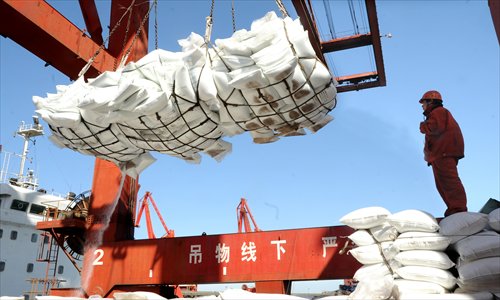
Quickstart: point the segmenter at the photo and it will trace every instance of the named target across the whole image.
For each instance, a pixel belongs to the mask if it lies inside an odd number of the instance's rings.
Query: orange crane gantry
[[[242,233],[243,227],[244,225],[244,232],[254,232],[261,231],[256,223],[256,222],[252,214],[245,198],[241,198],[241,200],[237,208],[238,231],[238,233]],[[253,231],[251,227],[250,220],[253,223],[254,229]]]
[[[170,230],[167,226],[151,194],[148,190],[143,197],[139,200],[140,206],[137,215],[135,223],[135,227],[139,227],[142,215],[145,213],[146,222],[148,237],[150,239],[156,239],[156,235],[154,234],[154,230],[152,225],[151,216],[149,206],[150,203],[152,205],[166,233],[161,238],[168,237],[174,237],[175,235],[174,230]]]

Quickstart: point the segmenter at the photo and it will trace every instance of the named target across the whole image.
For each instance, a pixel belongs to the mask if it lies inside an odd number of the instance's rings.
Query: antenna
[[[39,136],[44,134],[42,125],[39,122],[38,116],[33,116],[34,124],[26,124],[22,121],[16,134],[20,136],[24,139],[23,151],[21,157],[20,169],[19,171],[18,178],[21,180],[24,174],[24,169],[27,156],[28,152],[29,140],[33,137]]]

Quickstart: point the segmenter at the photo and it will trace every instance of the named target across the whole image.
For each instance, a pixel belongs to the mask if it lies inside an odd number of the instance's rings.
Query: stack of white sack
[[[395,245],[400,251],[395,258],[402,266],[395,271],[399,278],[395,279],[393,292],[396,298],[415,294],[444,294],[449,293],[455,288],[457,280],[450,269],[455,266],[445,251],[451,242],[451,239],[442,235],[438,232],[440,227],[435,217],[425,211],[410,209],[393,214],[388,218],[388,222],[396,228],[399,233],[399,235],[395,241]]]
[[[440,232],[444,235],[449,236],[452,240],[448,251],[451,257],[456,257],[456,266],[458,273],[458,288],[455,292],[465,293],[469,292],[486,291],[492,292],[500,295],[500,233],[500,207],[487,214],[472,212],[462,212],[451,215],[443,219],[440,223]]]
[[[357,230],[349,237],[358,247],[349,251],[363,266],[355,273],[354,278],[359,281],[357,288],[350,296],[351,299],[388,299],[392,296],[397,297],[414,294],[441,294],[448,293],[456,284],[456,279],[448,269],[455,265],[444,252],[450,243],[450,238],[442,236],[438,233],[439,226],[434,216],[419,210],[406,210],[393,214],[383,207],[369,207],[356,210],[341,218],[340,222]]]
[[[231,150],[231,145],[221,138],[249,131],[256,143],[273,142],[280,136],[300,135],[305,133],[304,128],[314,133],[333,118],[327,114],[336,106],[336,83],[329,71],[315,55],[306,33],[298,20],[278,18],[274,12],[270,12],[260,19],[253,22],[250,31],[238,30],[230,39],[216,40],[216,47],[210,47],[201,36],[193,33],[186,39],[179,41],[183,52],[155,50],[136,62],[131,62],[115,71],[108,71],[85,83],[83,76],[69,86],[56,86],[57,94],[49,94],[44,98],[34,96],[33,101],[42,119],[48,123],[52,132],[51,140],[58,145],[111,161],[122,167],[133,169],[138,173],[153,162],[150,151],[156,151],[196,163],[201,159],[200,152],[205,153],[219,161]]]
[[[394,283],[393,274],[399,265],[393,260],[398,251],[394,246],[394,241],[397,236],[397,231],[391,225],[387,223],[387,219],[391,214],[388,210],[382,207],[367,207],[352,211],[341,218],[339,222],[357,230],[348,237],[357,247],[352,249],[347,253],[354,256],[363,266],[357,270],[353,277],[358,283],[354,292],[349,295],[349,299],[387,299],[391,296]]]

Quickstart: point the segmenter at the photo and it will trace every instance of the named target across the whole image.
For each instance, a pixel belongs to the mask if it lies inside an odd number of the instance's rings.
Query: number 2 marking
[[[93,254],[97,256],[94,261],[93,264],[94,265],[103,265],[103,261],[101,261],[104,255],[104,250],[100,249],[96,249]]]

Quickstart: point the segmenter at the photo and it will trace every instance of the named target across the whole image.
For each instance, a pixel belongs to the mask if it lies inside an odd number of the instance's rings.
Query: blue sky
[[[175,230],[176,236],[229,233],[237,232],[236,208],[241,197],[246,198],[260,228],[267,230],[339,225],[342,216],[356,209],[369,206],[382,206],[394,213],[406,209],[421,209],[441,218],[446,207],[436,190],[431,170],[422,159],[423,136],[419,131],[419,123],[423,118],[418,99],[426,90],[435,89],[442,93],[445,107],[449,108],[461,127],[465,140],[465,158],[459,163],[459,173],[467,193],[469,210],[478,211],[489,198],[499,199],[500,166],[499,133],[500,72],[499,47],[487,1],[376,1],[381,35],[392,33],[392,39],[382,38],[382,48],[388,86],[339,94],[337,107],[330,113],[335,119],[318,133],[304,136],[284,138],[274,143],[261,145],[253,144],[249,133],[225,139],[233,144],[233,151],[220,164],[205,155],[200,165],[193,165],[169,156],[153,154],[158,160],[141,174],[139,197],[150,190],[169,228]],[[21,120],[30,121],[35,110],[31,98],[55,92],[55,85],[70,83],[67,77],[51,67],[44,67],[44,62],[9,39],[0,38],[0,139],[4,150],[21,152],[21,139],[11,137]],[[46,189],[64,193],[68,191],[80,192],[91,188],[94,159],[67,149],[59,149],[44,137],[38,141],[31,154],[39,163],[29,166],[38,172]],[[158,10],[159,26],[159,48],[171,51],[180,51],[177,41],[194,32],[201,34],[205,33],[205,18],[209,13],[210,1],[160,1]],[[274,1],[236,1],[236,29],[249,28],[251,22],[271,10],[278,11]],[[230,1],[216,1],[212,39],[229,37],[232,33]],[[366,51],[357,55],[333,57],[334,69],[342,75],[357,73],[366,57]],[[50,1],[53,5],[78,26],[84,28],[77,1]],[[106,24],[109,7],[109,1],[97,1],[102,23]],[[135,232],[138,238],[146,237],[144,225]],[[285,0],[288,11],[295,18],[293,6]],[[163,235],[162,227],[156,222],[156,235]],[[316,6],[323,7],[322,1],[312,1]],[[151,45],[154,50],[153,30],[151,31]],[[340,1],[331,1],[331,5],[340,5]]]

